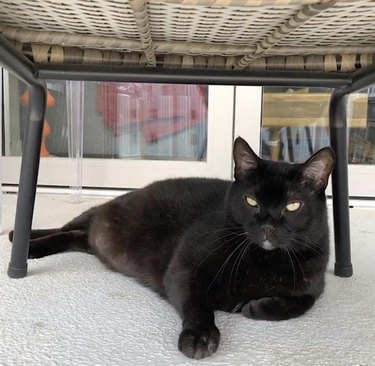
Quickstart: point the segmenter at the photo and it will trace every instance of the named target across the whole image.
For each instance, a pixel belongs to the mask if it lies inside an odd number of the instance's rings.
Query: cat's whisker
[[[244,231],[240,232],[231,230],[229,230],[226,228],[222,230],[212,231],[208,232],[212,234],[214,233],[225,232],[229,233],[227,234],[232,234],[234,236],[242,236],[248,233]]]
[[[288,254],[290,261],[290,262],[292,266],[293,274],[293,294],[295,293],[296,279],[296,275],[295,268],[292,258],[290,254],[289,249],[288,247],[285,247],[286,253]]]
[[[308,249],[319,255],[325,255],[329,254],[329,253],[328,249],[322,246],[314,245],[309,244]]]
[[[241,225],[231,226],[226,225],[217,230],[213,230],[211,229],[203,232],[196,238],[201,238],[207,235],[208,234],[218,233],[222,232],[226,232],[240,235],[239,232],[243,231],[243,229]]]
[[[239,265],[241,259],[241,255],[246,247],[245,245],[239,252],[239,253],[236,258],[233,264],[229,279],[228,290],[229,296],[230,294],[230,290],[233,271],[236,267],[236,264]],[[239,245],[241,246],[246,243],[247,239],[246,239]],[[234,283],[233,285],[234,289],[233,289],[235,292],[235,286],[236,276],[234,279]],[[238,268],[237,266],[237,270],[238,272]]]
[[[207,293],[218,277],[222,275],[222,273],[224,273],[226,266],[231,258],[242,245],[243,245],[244,241],[242,241],[232,252],[229,256],[224,262],[221,266],[217,273],[211,282],[206,291],[206,293]]]
[[[294,249],[291,246],[290,249],[291,254],[293,254],[297,262],[297,264],[298,264],[302,274],[305,279],[306,277],[306,276],[301,264],[299,258],[298,260],[298,256]]]
[[[326,252],[327,252],[328,249],[325,244],[319,241],[314,240],[306,235],[300,234],[304,241],[314,247],[314,248],[318,248],[323,250]],[[329,254],[323,252],[322,254]]]
[[[229,238],[232,236],[241,237],[248,234],[248,232],[236,233],[238,232],[227,231],[225,235],[221,236],[210,242],[205,243],[205,245],[197,250],[196,250],[194,254],[197,254],[214,244],[224,239],[225,238]]]
[[[291,237],[286,237],[285,240],[289,241],[292,245],[290,246],[294,248],[295,252],[296,250],[299,254],[303,252],[304,251],[300,249],[306,249],[310,250],[319,255],[322,255],[329,254],[329,249],[323,244],[317,241],[315,241],[303,235],[300,235],[300,239],[295,238]]]
[[[228,245],[229,248],[236,244],[238,244],[238,242],[229,240],[227,240],[218,246],[217,246],[211,251],[200,261],[196,267],[195,274],[196,275],[200,267],[210,256],[221,248],[225,245]],[[211,242],[206,246],[210,246],[220,240],[229,236],[230,235],[225,235],[214,241]],[[199,251],[195,253],[197,254]],[[207,247],[205,246],[206,247],[202,249],[204,249]]]
[[[245,256],[249,248],[252,244],[249,240],[250,239],[247,239],[247,243],[244,248],[242,252],[242,254],[238,263],[238,265],[235,273],[234,284],[238,283],[237,282],[238,273],[241,263]]]
[[[205,243],[205,245],[201,247],[193,253],[196,254],[194,255],[198,254],[209,247],[210,247],[220,241],[226,239],[219,247],[213,248],[215,249],[206,256],[208,256],[216,250],[223,246],[224,245],[229,242],[231,242],[230,237],[231,239],[232,235],[231,233],[227,233],[226,235],[223,235],[209,242]]]
[[[233,246],[235,243],[230,241],[226,241],[216,247],[211,251],[198,263],[195,273],[197,273],[198,270],[205,260],[206,260],[215,252],[221,248],[225,245]],[[211,243],[213,244],[217,241],[215,241]]]
[[[237,227],[225,226],[219,229],[215,230],[210,229],[210,230],[203,233],[202,235],[214,234],[223,233],[221,232],[230,233],[237,233],[243,231],[243,229],[239,230],[240,228],[241,227]]]

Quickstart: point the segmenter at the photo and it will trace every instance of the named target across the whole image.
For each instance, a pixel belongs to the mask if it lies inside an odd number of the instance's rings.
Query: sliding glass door
[[[319,149],[330,144],[329,135],[328,106],[331,90],[320,88],[286,88],[270,87],[253,89],[253,87],[236,87],[236,122],[237,130],[241,130],[252,146],[264,158],[278,161],[299,162],[304,161],[313,153]],[[347,108],[348,124],[348,136],[349,188],[351,197],[375,197],[375,87],[350,95]],[[327,192],[330,193],[330,185]]]
[[[328,107],[331,90],[319,88],[277,88],[152,84],[85,82],[82,87],[83,99],[75,98],[65,82],[49,81],[47,111],[44,130],[39,180],[39,186],[74,186],[74,169],[69,158],[69,147],[82,140],[83,149],[82,172],[82,183],[83,187],[125,189],[141,187],[155,180],[183,176],[232,178],[232,151],[233,137],[240,135],[248,140],[253,149],[265,158],[280,161],[301,162],[318,149],[329,144]],[[355,197],[375,197],[375,87],[351,95],[348,104],[348,131],[350,196]],[[21,152],[28,98],[25,86],[4,72],[3,179],[4,184],[18,184]],[[82,108],[82,136],[74,136],[67,121],[74,105]]]
[[[67,109],[67,87],[65,82],[49,81],[48,85],[47,113],[44,128],[39,179],[37,184],[47,186],[71,186],[73,176],[68,152],[69,145],[80,142],[73,140],[81,138],[83,143],[82,182],[83,187],[116,188],[137,188],[158,179],[186,176],[213,176],[227,179],[231,177],[231,157],[233,126],[234,87],[228,86],[184,85],[88,82],[83,83],[83,100],[68,99],[68,103],[83,105],[83,135],[74,137],[67,122],[71,107]],[[28,98],[25,86],[14,78],[6,74],[4,86],[6,111],[3,131],[5,136],[4,182],[12,184],[18,182],[23,137]]]

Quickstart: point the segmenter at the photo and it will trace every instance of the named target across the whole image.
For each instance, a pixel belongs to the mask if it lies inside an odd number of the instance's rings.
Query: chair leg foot
[[[334,274],[339,277],[351,277],[353,274],[353,269],[352,264],[344,266],[340,265],[339,265],[336,263],[335,262]]]
[[[26,266],[19,268],[13,266],[9,263],[8,269],[7,273],[10,278],[17,279],[21,278],[26,277],[27,273],[27,263]]]

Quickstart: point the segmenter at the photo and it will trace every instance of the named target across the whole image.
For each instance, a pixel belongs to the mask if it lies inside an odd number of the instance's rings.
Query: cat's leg
[[[180,334],[178,342],[178,347],[181,352],[190,358],[199,359],[212,355],[218,348],[220,337],[220,333],[214,322],[214,314],[212,310],[206,308],[201,302],[191,299],[186,301],[183,307],[183,312],[182,316],[183,320],[183,328]]]
[[[256,319],[271,320],[284,320],[297,317],[303,315],[306,311],[312,307],[315,301],[315,297],[312,295],[305,295],[298,297],[268,297],[252,300],[243,306],[242,313],[245,317]]]
[[[70,250],[83,251],[88,251],[87,237],[86,233],[76,230],[75,231],[65,232],[60,232],[56,233],[46,236],[35,239],[30,240],[29,250],[28,257],[30,259],[41,258],[50,255],[68,251]]]
[[[47,229],[35,230],[31,230],[30,235],[30,239],[34,239],[47,236],[53,234],[60,232],[61,232],[61,228],[57,228],[53,229]],[[8,235],[9,240],[12,242],[13,242],[13,238],[14,232],[15,231],[11,230]]]
[[[188,357],[196,359],[201,359],[212,355],[218,348],[220,337],[220,333],[214,322],[214,314],[213,310],[207,307],[204,300],[204,296],[202,296],[196,291],[198,286],[191,286],[189,272],[181,271],[174,271],[169,269],[165,278],[165,284],[168,300],[176,309],[182,317],[182,330],[179,337],[178,343],[178,347],[181,352]]]

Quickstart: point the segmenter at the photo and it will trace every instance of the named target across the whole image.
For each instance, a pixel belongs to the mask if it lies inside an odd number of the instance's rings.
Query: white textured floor
[[[25,279],[13,280],[7,278],[6,271],[10,253],[10,245],[5,234],[0,237],[0,365],[38,365],[97,366],[180,365],[255,365],[259,366],[356,365],[375,366],[375,209],[352,209],[351,213],[353,262],[355,273],[351,279],[336,278],[332,273],[332,262],[329,267],[325,294],[305,316],[297,319],[277,323],[248,320],[237,314],[217,313],[216,320],[222,336],[220,348],[212,358],[201,361],[189,360],[179,353],[176,345],[180,327],[180,319],[169,305],[149,290],[140,286],[132,280],[107,270],[93,256],[77,253],[65,253],[29,262],[29,274]],[[50,197],[42,196],[37,198],[33,227],[44,228],[60,225],[85,209],[103,200],[91,199],[79,204],[68,203],[65,197]],[[15,196],[5,195],[3,205],[4,232],[10,230],[14,218]]]

